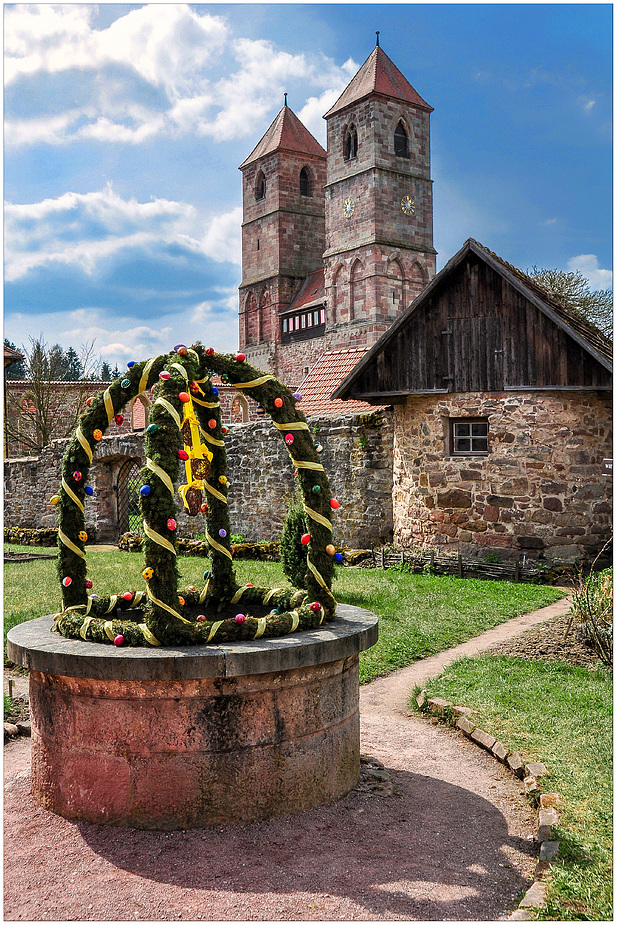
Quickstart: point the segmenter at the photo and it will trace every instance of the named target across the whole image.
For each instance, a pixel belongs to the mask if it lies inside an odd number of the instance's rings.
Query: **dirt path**
[[[334,805],[257,824],[165,834],[70,823],[36,806],[29,794],[30,740],[18,739],[5,746],[5,920],[115,921],[452,920],[491,921],[507,913],[531,882],[537,853],[533,842],[534,820],[519,783],[483,751],[449,730],[405,714],[405,701],[416,680],[423,682],[431,659],[361,689],[361,750],[382,762],[393,787],[370,791],[361,786]],[[476,643],[482,648],[521,631],[520,623],[514,620],[498,628],[498,637]],[[557,615],[568,606],[562,603],[537,613],[525,627]]]

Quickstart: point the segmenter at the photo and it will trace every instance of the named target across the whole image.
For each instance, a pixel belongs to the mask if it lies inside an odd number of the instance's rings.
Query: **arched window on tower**
[[[312,196],[310,177],[309,171],[304,166],[300,172],[300,195],[309,197]]]
[[[357,157],[358,141],[357,130],[353,124],[351,124],[346,131],[344,143],[344,159],[347,160]]]
[[[396,156],[400,157],[409,158],[409,141],[407,132],[402,121],[399,121],[394,133],[394,151]]]
[[[266,180],[265,175],[261,169],[257,175],[255,187],[255,199],[260,200],[265,199],[266,193]]]

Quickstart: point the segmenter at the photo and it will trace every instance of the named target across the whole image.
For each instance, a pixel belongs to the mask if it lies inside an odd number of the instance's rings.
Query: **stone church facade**
[[[430,108],[378,45],[324,118],[327,122],[327,151],[323,149],[286,104],[241,167],[243,179],[242,274],[239,302],[239,342],[249,361],[272,372],[295,388],[325,351],[372,345],[434,276],[432,182],[430,174]]]

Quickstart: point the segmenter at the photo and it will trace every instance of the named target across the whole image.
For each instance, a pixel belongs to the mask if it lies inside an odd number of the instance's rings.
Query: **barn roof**
[[[284,105],[261,139],[253,150],[238,168],[241,170],[260,159],[279,150],[318,157],[325,159],[327,155],[323,148],[288,106]]]
[[[377,46],[348,85],[336,102],[325,115],[326,119],[343,109],[374,93],[413,104],[413,105],[430,113],[434,110],[424,101],[386,54],[381,47]]]
[[[513,287],[565,332],[602,366],[612,374],[612,343],[596,326],[548,294],[526,274],[516,268],[470,237],[462,247],[362,358],[331,395],[331,399],[345,399],[350,396],[353,384],[372,363],[378,355],[382,354],[403,328],[410,323],[413,315],[430,299],[447,284],[448,279],[470,254],[474,254],[510,283]]]
[[[343,401],[330,399],[330,395],[335,388],[349,373],[367,351],[368,347],[354,347],[344,350],[338,350],[323,353],[311,369],[299,388],[303,397],[299,406],[306,417],[317,415],[335,415],[373,412],[388,405],[376,406],[360,400]]]

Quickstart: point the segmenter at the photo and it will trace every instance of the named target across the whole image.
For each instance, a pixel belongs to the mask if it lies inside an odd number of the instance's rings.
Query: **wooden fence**
[[[518,582],[553,583],[558,580],[564,580],[574,574],[574,566],[543,565],[519,557],[515,560],[502,563],[487,562],[475,559],[466,559],[460,554],[456,556],[440,556],[433,550],[429,552],[416,550],[379,548],[372,551],[374,567],[386,569],[395,566],[407,566],[411,572],[456,575],[462,578],[470,578],[475,577],[484,579],[507,580]]]

